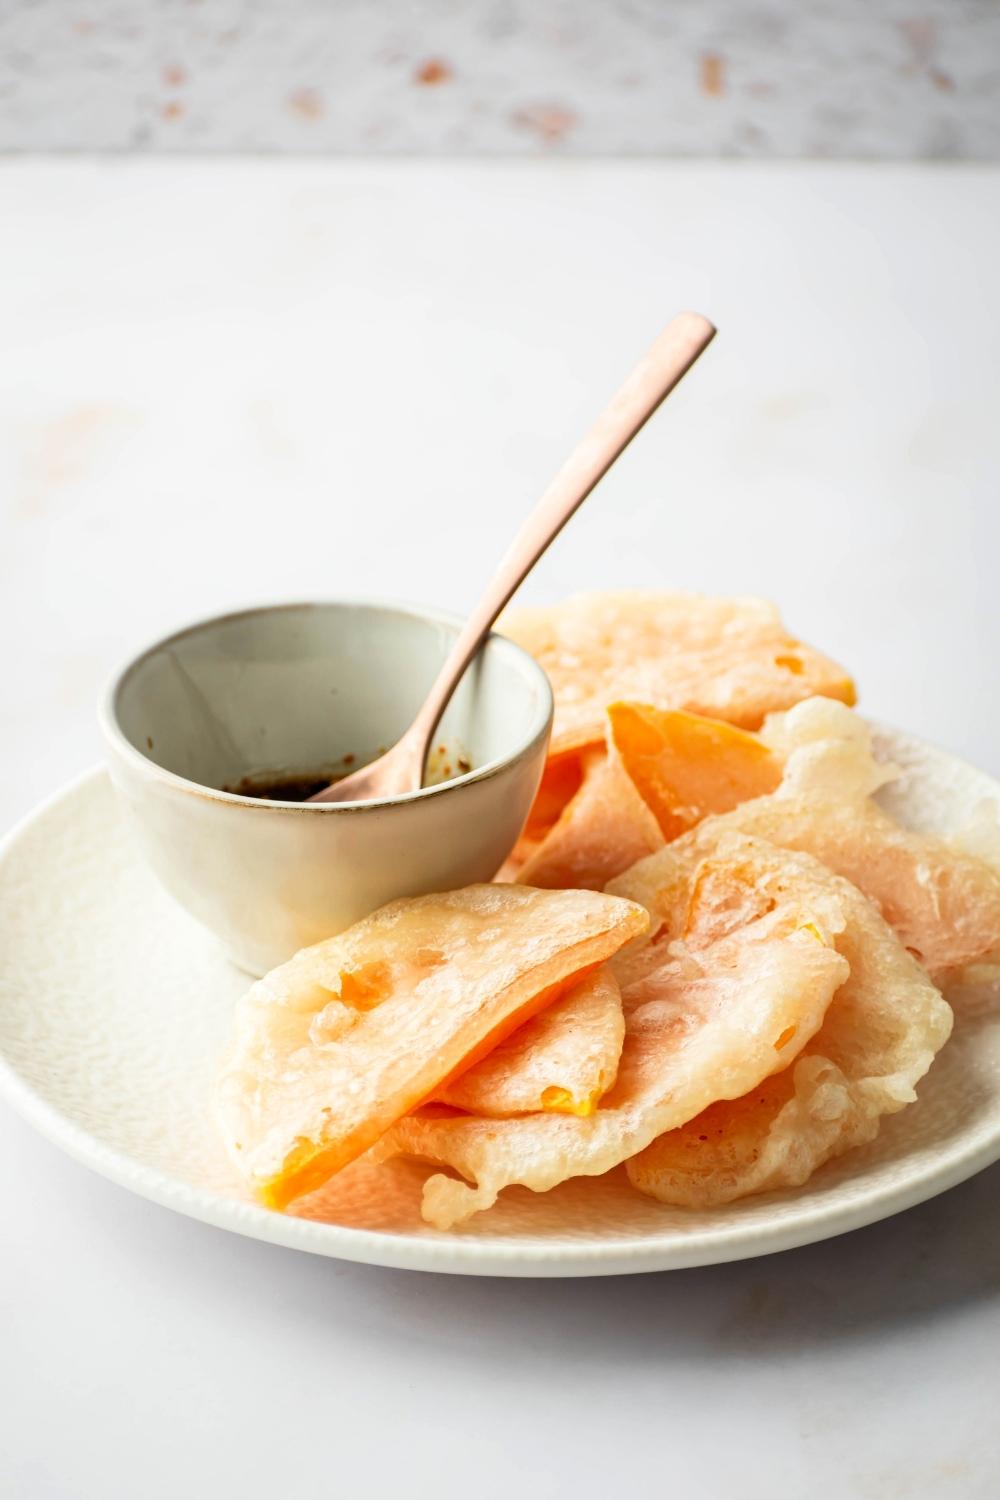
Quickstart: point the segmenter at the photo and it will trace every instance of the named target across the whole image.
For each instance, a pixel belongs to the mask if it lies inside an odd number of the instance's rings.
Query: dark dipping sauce
[[[329,768],[295,772],[264,770],[250,772],[238,781],[224,784],[221,790],[231,794],[257,799],[301,803],[360,768],[356,756],[352,754],[344,757]],[[428,757],[426,786],[468,773],[472,768],[471,760],[442,744],[432,749]],[[384,753],[387,747],[381,747],[379,753]]]
[[[246,776],[239,781],[225,785],[222,790],[232,794],[252,798],[302,803],[308,801],[313,795],[350,773],[343,771],[337,773],[301,773],[275,777],[266,773]]]

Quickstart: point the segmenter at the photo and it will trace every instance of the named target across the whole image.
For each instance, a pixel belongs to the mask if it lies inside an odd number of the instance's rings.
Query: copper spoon
[[[393,797],[421,789],[430,741],[457,686],[501,611],[560,531],[665,398],[699,357],[716,333],[712,324],[696,313],[683,313],[669,323],[556,475],[516,535],[485,592],[457,638],[412,725],[387,753],[308,799],[312,802],[357,802]]]

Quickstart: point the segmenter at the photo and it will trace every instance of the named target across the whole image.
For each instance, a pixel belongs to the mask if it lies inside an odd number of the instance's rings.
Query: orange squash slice
[[[519,883],[542,888],[582,888],[601,889],[613,877],[662,846],[663,838],[656,820],[631,781],[616,753],[593,748],[583,754],[583,781],[557,821],[540,843],[531,850],[515,874]]]
[[[624,1021],[620,989],[608,968],[603,968],[574,987],[511,1034],[477,1064],[454,1079],[436,1096],[442,1102],[478,1115],[496,1117],[547,1111],[583,1116],[590,1114],[615,1080],[624,1036]]]
[[[609,739],[633,785],[656,818],[665,839],[673,840],[710,814],[728,811],[742,802],[772,792],[781,781],[782,758],[758,736],[720,720],[675,710],[662,710],[646,704],[618,702],[608,708]]]

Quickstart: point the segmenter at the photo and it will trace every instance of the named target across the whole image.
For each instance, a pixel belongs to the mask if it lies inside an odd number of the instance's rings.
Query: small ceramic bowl
[[[203,621],[160,641],[134,659],[110,684],[100,712],[114,783],[136,826],[150,864],[176,899],[219,937],[236,964],[259,975],[306,945],[331,935],[393,898],[490,880],[515,844],[541,779],[552,716],[552,693],[542,668],[518,646],[494,633],[452,700],[435,740],[434,764],[447,779],[406,796],[370,803],[314,804],[256,798],[227,790],[249,775],[346,771],[375,757],[408,727],[461,623],[445,613],[369,602],[334,602],[262,607]]]

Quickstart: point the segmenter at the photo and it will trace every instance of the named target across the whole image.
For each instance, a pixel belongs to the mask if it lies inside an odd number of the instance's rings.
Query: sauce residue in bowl
[[[301,803],[308,800],[333,782],[342,779],[349,772],[327,773],[316,771],[304,773],[280,773],[263,771],[248,774],[236,782],[225,784],[222,790],[236,795],[259,799]]]
[[[356,756],[348,755],[328,766],[303,770],[287,770],[266,769],[249,771],[237,781],[225,783],[221,789],[231,794],[263,800],[303,803],[332,783],[341,780],[367,762],[358,762]],[[441,743],[433,747],[428,757],[425,785],[431,786],[467,774],[472,768],[471,759],[458,747]]]

